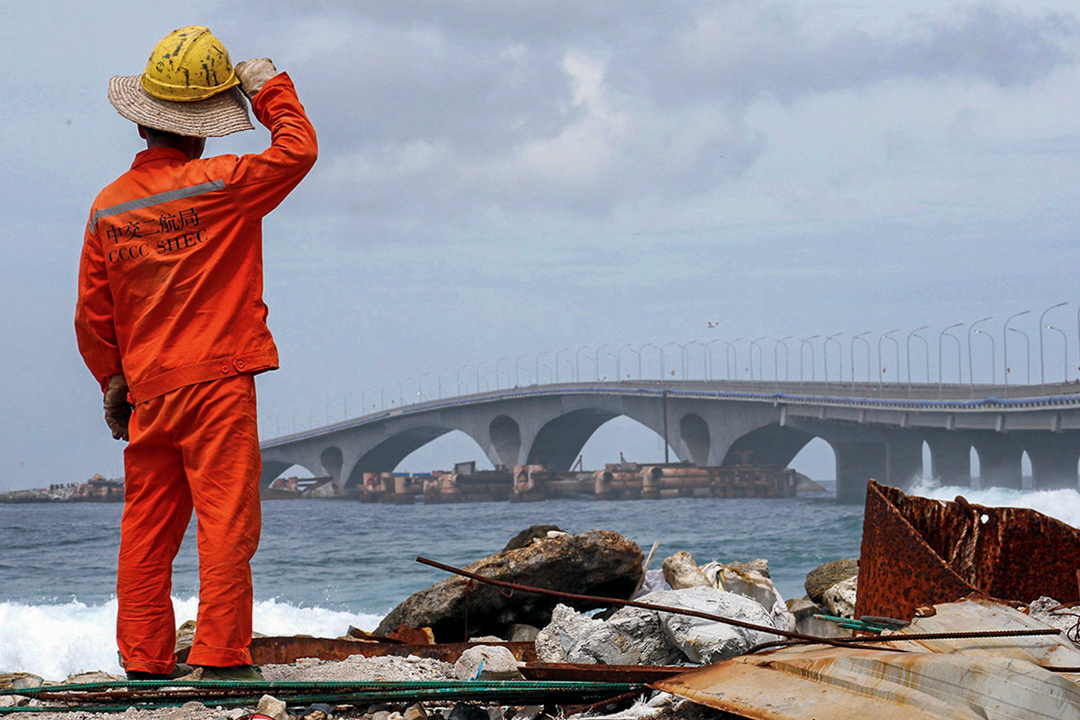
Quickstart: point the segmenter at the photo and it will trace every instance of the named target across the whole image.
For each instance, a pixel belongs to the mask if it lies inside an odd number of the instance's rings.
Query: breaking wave
[[[100,670],[116,674],[124,673],[117,659],[115,632],[117,602],[115,598],[102,604],[88,605],[76,600],[63,604],[28,605],[17,602],[0,602],[0,672],[29,672],[50,680],[62,680],[72,674]],[[350,625],[369,631],[375,628],[382,616],[350,613],[319,608],[302,608],[274,600],[256,601],[254,608],[254,628],[257,633],[274,636],[307,634],[319,637],[336,637],[344,635]],[[197,598],[174,598],[174,610],[178,624],[197,615]]]
[[[1032,509],[1055,518],[1075,527],[1080,527],[1080,493],[1076,489],[1024,490],[997,487],[980,489],[955,486],[943,486],[935,478],[918,478],[909,491],[910,494],[941,500],[953,500],[960,495],[972,503],[992,507],[1011,507]]]

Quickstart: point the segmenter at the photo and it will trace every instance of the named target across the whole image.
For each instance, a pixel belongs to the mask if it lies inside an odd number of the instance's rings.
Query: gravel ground
[[[391,657],[368,658],[356,655],[342,661],[329,661],[307,658],[288,665],[266,665],[261,668],[266,681],[285,682],[328,681],[413,681],[456,679],[453,665],[433,659]],[[404,707],[388,705],[334,709],[330,719],[399,720],[473,720],[527,720],[543,720],[537,709],[472,706],[473,712],[452,712],[453,704],[425,703],[421,706]],[[256,706],[226,709],[190,702],[179,707],[145,710],[130,709],[122,713],[67,712],[55,713],[45,711],[2,713],[0,718],[15,720],[236,720],[257,711]],[[672,696],[660,694],[652,703],[637,703],[631,708],[611,716],[609,720],[664,720],[672,717],[681,720],[703,720],[722,717],[707,708],[673,701]],[[67,682],[89,682],[123,678],[99,673],[68,678]],[[319,711],[293,714],[300,708],[289,706],[290,719],[305,717],[309,720],[327,720]],[[0,707],[12,705],[13,697],[0,695]]]

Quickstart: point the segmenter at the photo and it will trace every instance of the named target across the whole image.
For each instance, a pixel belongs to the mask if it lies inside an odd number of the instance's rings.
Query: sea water
[[[415,592],[447,576],[415,561],[419,555],[460,567],[501,550],[516,533],[532,524],[554,524],[571,533],[608,528],[636,541],[646,555],[654,542],[659,544],[652,567],[658,568],[663,558],[681,550],[689,551],[698,563],[768,559],[773,580],[783,598],[802,597],[805,574],[826,560],[859,557],[863,507],[836,503],[831,492],[786,499],[668,499],[649,501],[556,500],[525,504],[495,503],[392,506],[321,500],[264,501],[262,541],[253,562],[255,631],[267,635],[341,636],[352,626],[371,631],[389,610]],[[115,647],[115,565],[119,542],[120,504],[0,505],[0,672],[28,671],[56,681],[89,669],[120,673]],[[950,500],[961,494],[978,505],[1030,507],[1080,527],[1080,494],[1073,490],[1025,491],[944,487],[922,480],[912,493]],[[173,594],[177,623],[197,617],[197,563],[193,522],[174,567]]]

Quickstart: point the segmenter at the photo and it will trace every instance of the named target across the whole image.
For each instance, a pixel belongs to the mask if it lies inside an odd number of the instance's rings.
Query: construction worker
[[[117,639],[123,664],[129,679],[170,679],[193,670],[176,663],[171,568],[193,511],[196,515],[199,564],[199,606],[195,636],[186,662],[202,669],[202,679],[261,680],[250,654],[253,593],[249,562],[257,547],[260,531],[259,481],[261,465],[257,426],[254,374],[278,368],[277,350],[266,324],[267,310],[262,298],[262,220],[303,178],[317,159],[316,136],[289,78],[265,58],[232,65],[225,47],[206,27],[190,26],[171,32],[155,47],[142,75],[111,78],[108,98],[122,116],[136,123],[148,149],[137,154],[130,170],[102,190],[92,205],[81,258],[75,324],[80,353],[104,393],[105,418],[114,438],[130,441],[125,450],[125,497],[117,578]],[[271,145],[259,155],[202,157],[206,138],[252,129],[245,95],[257,119],[271,131]]]

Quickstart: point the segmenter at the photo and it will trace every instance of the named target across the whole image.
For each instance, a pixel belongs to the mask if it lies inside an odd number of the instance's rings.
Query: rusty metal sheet
[[[290,664],[301,658],[316,658],[324,660],[341,660],[354,655],[369,657],[392,656],[406,657],[412,655],[454,663],[465,650],[476,645],[476,643],[416,644],[362,642],[353,640],[320,638],[304,636],[282,636],[278,637],[253,637],[250,649],[254,664]],[[534,643],[522,642],[502,643],[483,643],[507,648],[518,661],[528,662],[537,660]],[[186,657],[186,650],[178,653],[178,660],[183,661]]]
[[[1023,604],[1045,595],[1066,603],[1080,600],[1076,574],[1080,564],[1080,530],[1033,510],[1021,508],[995,508],[972,504],[959,497],[953,503],[912,496],[870,480],[866,498],[856,611],[856,616],[871,615],[912,619],[917,607],[955,601],[976,592],[998,599]]]
[[[690,668],[681,666],[614,665],[563,663],[527,663],[519,669],[522,675],[529,680],[601,682],[632,683],[646,683],[660,680],[685,672]]]
[[[832,720],[999,720],[1022,718],[1030,720],[1080,720],[1080,685],[1027,662],[1013,658],[968,656],[963,654],[901,653],[873,650],[802,647],[738,657],[650,684],[654,688],[753,720],[804,720],[808,718],[828,718]]]

